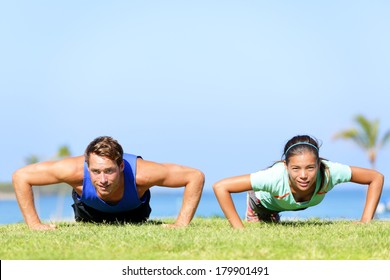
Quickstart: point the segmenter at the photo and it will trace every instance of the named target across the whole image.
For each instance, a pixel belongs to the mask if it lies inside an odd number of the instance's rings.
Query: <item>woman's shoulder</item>
[[[253,173],[252,174],[253,176],[257,176],[273,178],[280,178],[280,177],[285,171],[285,167],[283,162],[281,160],[280,162],[276,162],[270,166],[266,168]]]
[[[331,177],[336,179],[336,181],[348,181],[351,177],[351,172],[352,174],[351,168],[350,166],[345,164],[333,161],[326,160],[322,160],[322,162],[326,167],[329,171]]]
[[[278,169],[284,169],[285,167],[285,165],[283,161],[277,161],[273,163],[269,168]]]
[[[271,166],[265,169],[252,173],[250,177],[252,186],[255,191],[259,191],[259,190],[268,192],[272,193],[276,190],[279,190],[280,185],[282,185],[285,180],[285,174],[286,170],[283,162],[276,162]]]
[[[349,165],[347,165],[343,163],[338,162],[325,159],[321,159],[321,162],[327,167],[331,169],[338,168],[346,168],[346,167],[350,168]]]

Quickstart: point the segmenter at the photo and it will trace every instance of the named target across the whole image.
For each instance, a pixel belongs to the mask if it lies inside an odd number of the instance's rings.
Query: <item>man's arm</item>
[[[182,205],[176,221],[173,227],[179,227],[188,226],[194,215],[200,200],[204,184],[205,178],[204,174],[200,171],[196,169],[175,164],[162,164],[139,159],[138,158],[137,163],[136,183],[140,190],[145,190],[153,186],[158,186],[174,188],[181,187],[185,187]]]
[[[81,183],[83,179],[83,174],[82,170],[84,157],[80,156],[57,161],[46,162],[38,163],[26,166],[15,171],[12,178],[15,192],[18,203],[26,223],[30,229],[39,230],[45,230],[54,229],[55,225],[50,225],[42,224],[40,220],[35,207],[32,186],[38,186],[62,183],[67,183],[74,186],[78,183]]]

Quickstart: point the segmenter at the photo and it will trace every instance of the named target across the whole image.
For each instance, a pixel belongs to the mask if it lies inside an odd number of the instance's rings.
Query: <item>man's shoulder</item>
[[[64,182],[69,183],[73,183],[76,181],[81,181],[82,183],[84,176],[84,163],[85,161],[84,156],[75,156],[77,157],[72,157],[66,158],[56,162],[55,164],[55,168],[58,175]]]

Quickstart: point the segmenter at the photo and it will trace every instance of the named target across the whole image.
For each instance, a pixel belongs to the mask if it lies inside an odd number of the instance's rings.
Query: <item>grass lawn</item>
[[[226,219],[217,218],[195,218],[189,227],[178,229],[163,228],[160,222],[170,222],[174,220],[153,221],[140,225],[100,225],[65,222],[58,223],[59,229],[54,231],[44,232],[30,231],[25,224],[0,225],[0,259],[5,260],[372,260],[390,260],[390,221],[374,221],[369,224],[356,224],[350,221],[329,221],[313,219],[302,221],[285,221],[279,224],[249,223],[244,230],[233,230],[229,225]]]

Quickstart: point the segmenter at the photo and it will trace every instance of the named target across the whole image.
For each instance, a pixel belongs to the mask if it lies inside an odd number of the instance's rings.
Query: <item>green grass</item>
[[[279,224],[272,224],[256,223],[246,224],[245,230],[235,230],[231,229],[226,219],[217,218],[195,218],[189,227],[179,229],[163,228],[158,220],[141,225],[101,225],[74,223],[58,223],[59,229],[55,231],[43,232],[30,231],[24,223],[0,226],[0,259],[5,260],[123,260],[246,260],[250,259],[275,260],[390,260],[390,221],[374,221],[369,224],[355,224],[350,221],[327,221],[314,219],[303,221],[286,221]],[[165,223],[173,220],[164,220]]]

